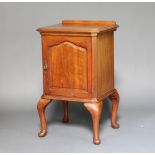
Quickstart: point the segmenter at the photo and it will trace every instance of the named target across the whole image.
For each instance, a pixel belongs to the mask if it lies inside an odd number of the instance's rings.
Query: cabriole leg
[[[97,102],[99,103],[84,103],[84,105],[86,108],[90,113],[92,118],[93,124],[93,140],[94,144],[100,144],[99,131],[99,124],[100,116],[102,109],[102,102]]]
[[[61,120],[65,123],[67,123],[69,120],[68,107],[68,101],[63,101],[64,115],[63,120]]]
[[[50,102],[52,100],[46,99],[40,99],[37,105],[37,108],[40,120],[41,125],[41,129],[39,133],[38,134],[39,137],[44,137],[45,136],[47,132],[47,128],[45,115],[45,111],[46,107]]]
[[[110,100],[111,98],[112,104],[112,109],[111,120],[111,124],[112,128],[118,129],[120,125],[117,123],[117,114],[119,103],[119,95],[116,89],[115,89],[114,93],[109,96]]]

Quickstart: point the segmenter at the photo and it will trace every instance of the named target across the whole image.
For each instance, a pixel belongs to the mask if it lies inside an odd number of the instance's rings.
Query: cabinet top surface
[[[87,20],[63,20],[62,23],[49,26],[39,28],[36,30],[42,33],[98,33],[108,31],[112,31],[116,30],[118,26],[115,21],[103,21]]]

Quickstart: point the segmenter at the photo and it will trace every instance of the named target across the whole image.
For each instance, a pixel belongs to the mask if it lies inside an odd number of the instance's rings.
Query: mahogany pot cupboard
[[[82,102],[84,106],[90,113],[92,118],[93,128],[93,140],[94,144],[100,144],[99,131],[99,125],[100,115],[102,111],[103,100],[107,97],[111,98],[112,103],[111,124],[112,128],[119,128],[119,124],[117,122],[117,113],[119,101],[119,96],[117,91],[114,87],[114,32],[118,26],[115,21],[110,21],[68,20],[63,20],[61,24],[44,27],[37,29],[41,34],[42,42],[42,57],[43,79],[43,94],[37,105],[38,112],[40,117],[41,129],[37,136],[41,137],[45,136],[47,132],[47,128],[45,114],[45,109],[48,104],[53,100],[62,100],[64,108],[64,113],[63,122],[68,122],[69,118],[68,109],[68,101]]]

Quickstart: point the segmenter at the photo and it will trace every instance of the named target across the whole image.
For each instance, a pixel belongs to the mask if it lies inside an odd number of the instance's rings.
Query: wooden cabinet
[[[95,144],[100,144],[99,133],[99,124],[100,114],[102,110],[102,101],[108,96],[112,101],[112,109],[111,124],[113,128],[118,128],[119,126],[116,120],[116,115],[118,107],[119,100],[119,96],[114,86],[114,32],[118,26],[114,21],[92,21],[84,20],[86,21],[72,20],[65,20],[60,24],[44,27],[37,29],[41,34],[42,40],[42,51],[43,73],[43,81],[44,91],[42,96],[37,105],[38,111],[40,117],[41,125],[41,129],[38,136],[43,137],[47,132],[45,116],[45,109],[48,103],[55,99],[63,101],[64,109],[64,116],[63,121],[68,123],[68,101],[79,101],[83,103],[86,108],[90,113],[92,117],[93,125],[93,139]]]

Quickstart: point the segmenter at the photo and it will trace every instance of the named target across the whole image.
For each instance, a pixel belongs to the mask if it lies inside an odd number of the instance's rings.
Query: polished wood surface
[[[91,75],[91,38],[87,37],[81,37],[59,36],[53,36],[55,37],[47,36],[42,36],[43,56],[43,61],[44,81],[44,95],[51,95],[58,96],[58,99],[62,96],[68,97],[89,98],[91,97],[91,80],[92,82]],[[45,69],[44,67],[45,65],[46,67]]]
[[[39,132],[39,136],[42,137],[47,133],[46,121],[45,116],[45,109],[49,102],[53,100],[62,100],[62,104],[64,109],[64,113],[63,122],[68,122],[69,118],[68,111],[68,101],[75,101],[82,102],[91,115],[93,124],[93,138],[94,144],[100,144],[99,133],[99,124],[100,116],[102,109],[103,100],[108,96],[111,100],[112,104],[111,125],[114,128],[119,128],[119,124],[117,122],[117,114],[119,102],[119,96],[117,91],[114,87],[114,32],[118,26],[115,21],[105,21],[73,20],[63,20],[61,24],[56,25],[52,26],[44,27],[37,29],[41,34],[42,40],[42,56],[43,78],[43,94],[37,106],[41,124],[41,131]]]
[[[97,96],[99,97],[104,95],[105,93],[114,88],[114,55],[113,40],[114,36],[113,35],[113,31],[109,31],[111,32],[102,33],[98,35],[97,40],[97,50],[96,54],[97,64],[96,68],[97,72]]]
[[[62,121],[65,123],[67,123],[69,121],[69,117],[68,106],[68,101],[63,101],[64,112],[64,116]]]
[[[49,61],[49,75],[51,79],[50,83],[51,87],[61,88],[78,89],[87,90],[87,52],[85,48],[81,47],[78,46],[70,42],[66,41],[51,47],[49,47],[48,63]],[[61,71],[60,69],[61,67]]]
[[[64,33],[66,35],[71,34],[69,33],[74,34],[72,33],[77,34],[94,33],[96,34],[101,32],[112,31],[116,30],[118,26],[114,21],[87,21],[71,20],[63,20],[62,23],[50,26],[42,27],[36,30],[40,32],[45,34],[43,35],[46,35],[46,33]]]
[[[98,26],[103,25],[101,26],[105,25],[108,26],[106,25],[110,26],[108,25],[117,26],[118,26],[115,21],[104,21],[90,20],[62,20],[62,25],[77,25],[82,26],[80,25],[85,26],[93,26],[94,25]]]
[[[111,99],[112,103],[112,108],[111,123],[111,127],[117,129],[121,126],[117,123],[117,114],[119,103],[119,95],[116,89],[114,91],[109,97]]]
[[[43,99],[41,98],[38,103],[37,106],[39,116],[41,124],[41,129],[39,133],[38,134],[39,137],[44,137],[45,136],[47,132],[47,128],[45,114],[45,110],[47,106],[50,102],[52,100],[47,99]]]
[[[92,118],[93,124],[93,140],[94,144],[100,144],[99,131],[99,127],[100,115],[102,111],[102,103],[101,101],[97,103],[84,103],[84,105],[86,108],[90,113]]]

